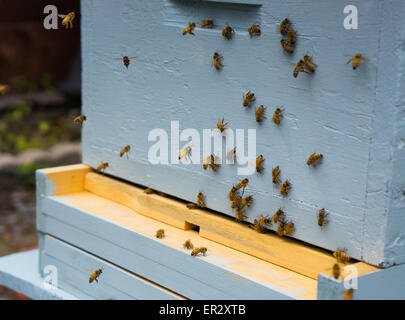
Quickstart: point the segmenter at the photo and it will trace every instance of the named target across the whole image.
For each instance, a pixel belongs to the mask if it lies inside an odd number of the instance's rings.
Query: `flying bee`
[[[245,94],[247,95],[243,95],[243,106],[246,107],[250,106],[250,104],[256,100],[254,96],[254,92],[253,94],[250,90]]]
[[[310,71],[309,72],[313,73],[317,67],[317,65],[312,62],[312,56],[306,55],[304,55],[303,60],[305,64],[306,69]]]
[[[154,192],[154,190],[150,188],[146,188],[145,190],[144,188],[144,193],[147,194],[153,194]]]
[[[98,284],[98,278],[102,273],[102,269],[98,269],[96,270],[90,275],[89,279],[89,283],[93,283],[91,282],[96,281]]]
[[[244,214],[244,210],[241,207],[237,207],[236,210],[236,221],[238,222],[242,222],[248,217]]]
[[[294,224],[291,220],[290,222],[286,223],[284,229],[284,235],[286,235],[287,236],[292,234],[295,230]]]
[[[277,184],[281,182],[280,177],[279,179],[280,171],[279,166],[278,166],[272,169],[272,182],[275,184]]]
[[[253,202],[253,196],[247,196],[243,198],[241,202],[241,207],[244,208],[247,206],[247,207],[251,207],[250,206]]]
[[[295,45],[296,41],[296,31],[291,27],[290,27],[287,32],[287,37],[288,41],[291,45]]]
[[[73,121],[75,123],[79,123],[81,126],[85,120],[86,122],[87,117],[85,115],[81,114],[80,115],[74,118]]]
[[[220,70],[223,66],[222,62],[223,56],[221,55],[217,52],[216,51],[213,55],[212,60],[212,65],[214,65],[214,67],[218,70]]]
[[[73,21],[75,17],[75,12],[72,12],[66,15],[57,15],[64,20],[62,20],[62,25],[64,25],[66,29],[70,27],[71,28],[73,28]]]
[[[233,185],[230,191],[228,196],[230,201],[234,201],[234,200],[236,196],[236,194],[238,191],[240,189],[234,186]]]
[[[161,239],[165,236],[165,232],[164,229],[160,229],[158,231],[157,229],[155,236],[157,237],[155,238]]]
[[[323,157],[323,155],[319,153],[317,153],[313,152],[315,153],[311,154],[307,160],[307,164],[308,166],[310,165],[315,166]]]
[[[215,173],[220,165],[217,162],[217,157],[212,154],[210,155],[204,159],[203,164],[203,169],[207,171],[208,165]]]
[[[280,223],[277,229],[277,234],[280,236],[284,236],[285,223],[284,220],[280,220]]]
[[[359,67],[361,61],[368,61],[368,59],[363,56],[363,55],[359,53],[357,54],[356,54],[349,59],[346,64],[350,64],[348,63],[352,62],[352,69],[355,70]],[[347,54],[346,56],[348,56]]]
[[[105,170],[109,165],[109,163],[107,162],[102,162],[96,169],[97,172],[101,172],[102,170],[103,174]]]
[[[228,40],[232,39],[232,36],[234,32],[233,28],[231,27],[227,24],[226,24],[224,28],[222,30],[222,36]]]
[[[9,90],[9,86],[8,85],[4,85],[0,84],[0,93],[1,95],[5,95],[5,93]]]
[[[304,60],[300,59],[302,60],[297,61],[299,62],[293,66],[295,66],[293,72],[293,74],[294,78],[298,78],[296,77],[298,76],[300,72],[308,73],[305,69],[305,64]]]
[[[236,187],[237,189],[238,190],[242,188],[244,188],[248,185],[249,181],[248,178],[245,178],[239,182]]]
[[[240,207],[242,203],[242,200],[240,196],[236,196],[236,194],[233,199],[231,204],[231,208],[235,209],[236,208]]]
[[[281,39],[280,42],[281,46],[286,53],[292,54],[294,51],[293,47],[289,44],[287,40],[283,39]]]
[[[254,224],[249,226],[251,228],[260,233],[264,233],[265,232],[265,228],[261,225],[259,221],[255,219],[254,222]]]
[[[282,35],[287,35],[289,27],[290,27],[291,23],[291,21],[287,18],[286,18],[280,23],[279,28],[279,30]]]
[[[252,24],[252,25],[248,30],[250,37],[254,36],[252,35],[260,36],[261,34],[260,26],[256,24]]]
[[[328,214],[326,212],[324,208],[323,208],[319,210],[317,216],[317,220],[318,224],[320,227],[324,226],[328,223],[327,216]]]
[[[214,20],[202,20],[201,23],[201,28],[213,28],[214,26]]]
[[[224,119],[223,117],[221,121],[218,121],[217,126],[217,127],[220,131],[221,133],[225,130],[227,129],[228,122],[224,123]]]
[[[345,291],[343,296],[343,300],[353,300],[354,293],[354,289],[352,288],[350,289],[349,289]]]
[[[185,241],[183,245],[184,248],[187,249],[193,249],[194,247],[194,246],[191,241],[190,239],[189,239]]]
[[[205,202],[205,197],[203,193],[201,192],[199,192],[197,196],[197,202],[198,206],[202,208],[206,207]]]
[[[125,153],[127,156],[128,159],[128,154],[131,148],[128,144],[127,146],[123,147],[120,152],[120,157],[122,157]]]
[[[348,262],[352,259],[351,258],[346,252],[347,252],[347,249],[345,248],[341,249],[337,249],[333,254],[333,256],[338,260],[336,261],[346,263]]]
[[[187,159],[191,162],[192,162],[191,159],[191,155],[190,157],[191,151],[191,146],[188,146],[186,147],[180,152],[179,156],[179,160],[183,158],[183,156],[186,160]]]
[[[274,112],[273,115],[272,119],[275,124],[279,125],[282,117],[283,109],[282,109],[278,107],[277,107]]]
[[[233,163],[236,155],[236,147],[235,147],[231,149],[227,152],[226,157],[226,159],[232,163]]]
[[[191,251],[191,256],[197,256],[199,254],[203,254],[201,255],[205,256],[207,251],[207,248],[204,247],[201,247],[193,249],[192,253]]]
[[[272,223],[272,219],[270,217],[261,215],[260,214],[258,222],[263,225],[271,225]]]
[[[291,184],[288,179],[284,181],[280,188],[280,194],[284,196],[287,196],[289,191],[291,187]]]
[[[132,57],[124,56],[121,58],[112,58],[115,60],[122,60],[123,63],[126,68],[128,69],[128,68],[130,64],[130,60],[133,59],[137,58],[137,56]]]
[[[262,173],[263,169],[264,169],[262,163],[263,165],[264,160],[265,160],[261,154],[260,156],[258,156],[256,160],[256,164],[255,168],[258,173]]]
[[[193,32],[193,31],[196,26],[197,25],[193,22],[192,22],[190,23],[189,23],[187,27],[183,30],[182,34],[183,36],[187,34],[188,33],[192,35],[196,35]]]
[[[257,122],[261,122],[262,120],[266,118],[264,114],[266,109],[267,108],[262,105],[261,104],[257,110],[256,108],[255,114],[255,118]]]
[[[336,280],[337,279],[340,277],[340,268],[339,264],[335,263],[333,266],[332,271],[333,276]]]
[[[274,214],[272,218],[274,223],[277,223],[279,220],[280,222],[284,220],[284,215],[285,217],[284,211],[282,209],[278,209],[275,214]]]

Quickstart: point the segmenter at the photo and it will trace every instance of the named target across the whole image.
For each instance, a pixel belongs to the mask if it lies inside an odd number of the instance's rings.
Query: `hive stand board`
[[[40,271],[45,270],[45,267],[50,265],[57,267],[58,277],[58,287],[64,291],[69,292],[81,299],[90,299],[108,300],[147,299],[158,300],[185,299],[180,296],[165,289],[151,282],[81,250],[51,236],[40,233]],[[89,284],[89,277],[92,272],[98,269],[102,269],[102,274],[98,277],[98,282],[94,281]]]
[[[194,201],[198,192],[204,192],[208,208],[233,216],[227,197],[228,190],[244,176],[237,176],[238,165],[224,165],[215,173],[195,163],[204,156],[194,144],[193,164],[175,164],[179,152],[190,138],[184,133],[179,143],[170,121],[179,121],[179,130],[197,128],[202,138],[202,129],[215,128],[218,119],[224,117],[229,123],[228,137],[236,129],[248,130],[256,129],[256,154],[265,158],[263,175],[252,174],[246,193],[254,196],[254,206],[246,212],[251,223],[259,214],[271,214],[281,206],[296,225],[295,238],[331,250],[346,247],[350,256],[377,266],[387,266],[405,261],[403,210],[405,206],[405,197],[400,191],[405,189],[404,161],[405,157],[404,92],[404,56],[402,42],[404,27],[405,2],[356,0],[359,18],[359,29],[347,31],[343,26],[345,4],[338,1],[243,1],[231,2],[164,0],[143,1],[115,0],[82,1],[83,112],[88,117],[83,127],[83,162],[95,169],[102,161],[109,162],[107,173],[134,183],[147,186],[189,201]],[[153,128],[164,129],[170,139],[168,164],[152,165],[148,159],[148,151],[156,142],[149,134]],[[195,36],[180,34],[188,22],[213,18],[221,28],[227,22],[237,30],[232,41],[224,40],[219,29],[195,29]],[[277,27],[286,16],[291,20],[298,36],[295,54],[289,55],[282,52]],[[291,63],[295,63],[305,54],[310,54],[319,66],[314,75],[302,74],[294,78]],[[292,188],[287,198],[282,198],[277,187],[271,184],[271,168],[280,165],[282,179],[291,179]],[[362,53],[370,60],[352,71],[345,54]],[[318,228],[315,212],[324,207],[329,214],[330,222],[326,228]],[[313,151],[324,154],[323,162],[315,168],[306,166],[306,159]],[[219,51],[224,57],[224,68],[219,72],[210,64],[213,51]],[[267,107],[267,118],[261,126],[255,122],[254,111],[261,103]],[[281,104],[285,110],[281,125],[276,127],[271,121],[271,113]],[[249,90],[256,94],[257,100],[251,108],[242,107],[242,94]],[[262,36],[250,38],[246,30],[253,23],[261,24]],[[121,61],[113,59],[124,55],[137,56],[126,70]],[[128,144],[133,148],[127,157],[119,157],[120,148]],[[105,24],[107,17],[115,23]],[[226,150],[224,138],[223,157]]]

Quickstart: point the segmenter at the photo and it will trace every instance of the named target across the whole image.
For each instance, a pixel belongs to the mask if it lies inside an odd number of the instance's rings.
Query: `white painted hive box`
[[[208,208],[231,216],[235,215],[227,198],[230,187],[244,177],[237,174],[238,165],[223,165],[215,172],[203,169],[202,164],[175,163],[179,152],[188,141],[179,141],[174,124],[178,121],[180,131],[189,128],[196,129],[200,135],[201,152],[194,143],[192,155],[199,159],[203,158],[203,129],[213,129],[223,116],[229,124],[229,133],[243,128],[245,135],[245,153],[248,148],[247,135],[249,129],[256,130],[256,156],[262,154],[265,158],[263,174],[253,173],[245,192],[254,196],[254,205],[245,212],[250,223],[260,214],[272,215],[280,206],[297,227],[293,237],[326,249],[347,248],[350,255],[373,265],[386,266],[405,262],[405,93],[404,89],[405,51],[405,3],[401,1],[356,1],[359,23],[357,30],[346,30],[343,25],[345,3],[334,1],[244,1],[116,0],[90,0],[82,2],[83,112],[87,118],[83,126],[83,162],[95,169],[102,161],[110,164],[104,173],[138,184],[150,187],[193,203],[199,191],[205,194]],[[168,163],[152,164],[148,155],[155,142],[147,140],[153,129],[163,129],[168,135]],[[284,53],[280,45],[281,35],[276,28],[286,16],[291,20],[297,33],[295,52],[291,55]],[[300,73],[297,78],[293,77],[293,65],[306,54],[311,55],[318,66],[314,74]],[[282,180],[290,179],[292,187],[287,197],[283,197],[271,180],[271,168],[280,166]],[[232,40],[223,39],[220,29],[201,29],[198,24],[204,19],[213,19],[219,28],[228,23],[236,30]],[[363,53],[369,59],[353,71],[345,54]],[[323,207],[329,214],[329,224],[322,229],[317,225],[316,212]],[[324,154],[323,161],[315,168],[307,166],[306,160],[313,151]],[[256,101],[249,109],[242,106],[242,95],[249,90],[255,93]],[[284,116],[279,127],[273,123],[271,117],[275,107],[283,105]],[[267,106],[267,118],[259,125],[255,120],[255,109],[260,105]],[[217,71],[212,65],[212,55],[216,50],[223,55],[223,70]],[[261,25],[261,36],[250,38],[247,29],[254,23]],[[190,21],[196,21],[195,36],[181,33]],[[132,146],[128,158],[118,156],[125,144]],[[133,57],[128,68],[114,58]],[[227,151],[223,138],[223,155]]]

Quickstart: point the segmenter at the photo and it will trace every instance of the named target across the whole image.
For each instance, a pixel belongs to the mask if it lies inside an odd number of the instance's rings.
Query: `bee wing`
[[[124,58],[113,58],[113,60],[120,60],[120,61]]]
[[[67,15],[62,14],[58,14],[58,17],[62,18],[62,19],[66,17]]]
[[[129,57],[129,59],[135,59],[139,56],[135,56],[133,57]]]

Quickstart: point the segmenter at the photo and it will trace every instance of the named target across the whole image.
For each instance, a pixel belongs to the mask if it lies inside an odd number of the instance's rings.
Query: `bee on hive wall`
[[[252,24],[251,28],[250,26],[248,30],[250,37],[251,37],[255,35],[256,36],[260,36],[261,34],[260,26],[256,24]]]
[[[197,196],[197,203],[199,207],[204,208],[206,207],[205,201],[205,197],[203,193],[201,192],[199,192]]]
[[[308,166],[313,165],[311,166],[316,166],[316,165],[323,157],[323,155],[319,153],[317,153],[313,152],[315,153],[311,154],[307,160],[307,164]]]
[[[137,58],[137,56],[132,57],[124,56],[121,58],[112,58],[115,60],[122,60],[123,63],[126,68],[128,69],[131,60]]]
[[[7,85],[0,84],[0,93],[1,95],[5,95],[9,89],[9,86]]]
[[[273,115],[272,119],[275,124],[279,125],[281,121],[283,110],[284,109],[282,109],[278,107],[279,108],[276,108],[273,114]]]
[[[294,51],[293,47],[289,44],[287,40],[283,39],[281,39],[280,42],[281,46],[284,51],[285,52],[291,54],[294,52]]]
[[[233,208],[234,209],[242,206],[242,198],[240,196],[236,195],[235,196],[234,194],[233,199],[231,203],[231,208]]]
[[[260,233],[264,233],[265,232],[265,228],[261,225],[259,221],[255,219],[254,222],[254,224],[249,226],[251,228]]]
[[[260,156],[258,156],[256,160],[256,164],[255,168],[258,173],[262,173],[263,169],[264,171],[263,164],[264,160],[265,160],[261,154]]]
[[[262,225],[271,225],[272,223],[272,219],[270,217],[261,215],[260,214],[258,222]]]
[[[272,169],[272,182],[275,184],[277,184],[281,182],[280,177],[279,179],[280,171],[279,166],[278,166]]]
[[[74,118],[73,121],[74,123],[78,123],[78,124],[82,125],[85,120],[86,122],[87,117],[85,115],[81,114],[80,115]]]
[[[212,59],[212,63],[214,67],[218,70],[219,70],[223,67],[222,60],[223,60],[223,56],[221,55],[217,52],[216,51],[213,55]]]
[[[333,255],[337,260],[339,262],[348,263],[351,259],[351,257],[346,253],[347,251],[347,249],[345,248],[341,249],[337,249],[333,254]]]
[[[202,20],[201,23],[201,28],[213,28],[214,26],[214,20]]]
[[[296,31],[291,27],[290,27],[287,32],[287,38],[290,45],[295,45],[296,41]]]
[[[368,61],[368,59],[363,56],[363,55],[359,53],[357,54],[356,54],[349,59],[346,64],[350,64],[348,63],[352,62],[352,69],[355,70],[359,67],[361,61]],[[348,56],[350,55],[345,55]]]
[[[184,248],[190,250],[188,249],[193,249],[194,247],[194,246],[189,238],[188,240],[186,240],[183,244],[183,246]]]
[[[192,162],[191,159],[191,146],[189,146],[185,147],[180,153],[179,156],[179,160],[183,158],[184,158],[190,161],[191,162]]]
[[[298,78],[297,77],[300,72],[308,73],[305,69],[305,64],[304,60],[300,60],[293,66],[295,66],[293,72],[293,73],[294,78]]]
[[[165,236],[165,232],[164,229],[160,229],[158,231],[157,229],[155,236],[157,237],[155,238],[161,239]]]
[[[244,188],[248,185],[249,181],[248,178],[245,178],[239,182],[236,187],[237,189],[238,190],[242,188]]]
[[[327,216],[328,215],[325,210],[324,208],[323,208],[319,210],[317,214],[317,220],[318,224],[320,227],[324,226],[328,223]]]
[[[109,165],[109,163],[107,162],[102,162],[96,169],[97,172],[102,172],[103,174],[105,170]]]
[[[219,129],[221,133],[227,129],[228,122],[224,123],[224,118],[221,119],[223,120],[218,121],[217,126],[218,130]]]
[[[303,60],[305,64],[305,68],[311,73],[315,72],[315,70],[317,67],[317,65],[316,64],[312,62],[312,56],[306,55],[304,55]]]
[[[287,196],[289,191],[291,188],[291,184],[288,179],[285,181],[284,181],[280,188],[280,194],[284,196]]]
[[[73,28],[73,21],[75,17],[75,12],[72,12],[66,15],[57,15],[61,18],[63,18],[62,23],[62,25],[64,25],[66,29],[70,27],[71,28]]]
[[[272,218],[274,223],[278,223],[276,222],[284,220],[284,216],[285,216],[284,212],[280,207],[273,216]]]
[[[149,188],[145,188],[147,189],[144,189],[144,193],[147,194],[153,194],[154,193],[153,189]]]
[[[195,248],[191,253],[191,256],[196,256],[200,254],[202,254],[204,256],[206,255],[207,249],[206,247],[197,247],[199,248]]]
[[[256,121],[260,123],[261,122],[266,118],[264,114],[266,109],[267,108],[262,105],[260,105],[259,108],[256,109],[255,113],[255,117]]]
[[[253,200],[253,196],[249,195],[250,196],[247,196],[243,198],[242,198],[241,202],[241,206],[242,208],[249,207],[250,207],[251,204],[252,206]]]
[[[236,195],[236,194],[238,191],[240,189],[235,186],[232,186],[231,190],[230,191],[228,196],[230,201],[233,201],[235,199]]]
[[[211,154],[203,160],[203,169],[206,170],[207,170],[208,166],[215,172],[216,172],[220,165],[218,163],[218,157],[217,157],[212,154]]]
[[[288,236],[292,234],[295,230],[294,224],[291,220],[290,222],[287,223],[287,221],[285,224],[283,232],[284,232],[284,235]]]
[[[183,30],[182,34],[183,36],[187,34],[188,33],[192,35],[196,35],[193,32],[194,28],[195,30],[196,24],[194,22],[190,22],[192,23],[189,23],[185,29]]]
[[[225,26],[222,30],[222,35],[225,39],[229,40],[232,39],[232,38],[234,31],[232,27],[231,28],[227,22]]]
[[[234,163],[234,162],[236,155],[236,147],[233,148],[228,151],[227,150],[226,158],[230,163]]]
[[[247,95],[243,95],[243,106],[245,107],[249,107],[251,103],[255,101],[256,100],[254,94],[254,92],[253,94],[250,90],[245,94]]]
[[[289,27],[291,26],[291,21],[287,18],[286,18],[280,23],[279,27],[279,31],[281,34],[282,35],[287,35]]]
[[[239,206],[236,209],[236,221],[238,222],[242,222],[248,217],[244,214],[244,212],[245,214],[244,209]]]
[[[102,273],[102,269],[98,269],[96,270],[90,275],[89,279],[89,283],[93,283],[91,282],[96,281],[98,284],[98,279],[99,277]]]
[[[284,220],[280,220],[279,226],[278,226],[277,230],[277,234],[282,237],[283,235],[284,237],[284,233],[285,225],[286,225]]]
[[[131,148],[128,144],[127,146],[123,147],[120,152],[120,157],[123,157],[124,154],[126,154],[128,159],[128,154]]]

